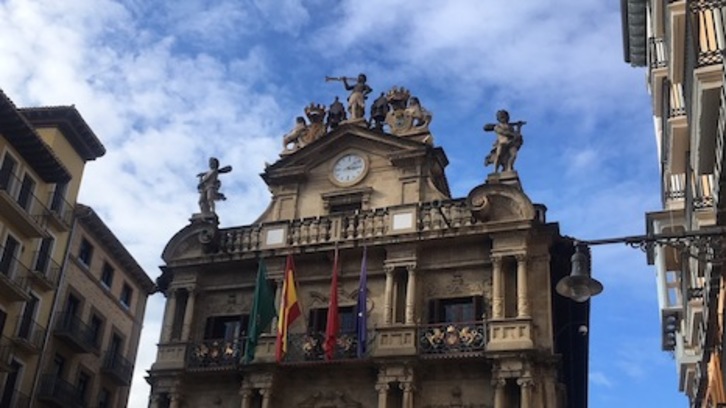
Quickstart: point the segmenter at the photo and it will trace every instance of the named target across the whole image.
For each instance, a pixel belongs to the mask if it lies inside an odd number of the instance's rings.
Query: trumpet
[[[338,81],[340,82],[345,81],[357,81],[357,78],[349,77],[338,77],[326,76],[325,78],[325,82]]]

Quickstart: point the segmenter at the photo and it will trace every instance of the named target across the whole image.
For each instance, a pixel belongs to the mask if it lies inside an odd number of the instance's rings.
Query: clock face
[[[363,157],[359,155],[350,153],[345,155],[338,159],[333,168],[333,176],[335,180],[341,183],[352,183],[361,179],[363,174],[366,169],[366,163]]]

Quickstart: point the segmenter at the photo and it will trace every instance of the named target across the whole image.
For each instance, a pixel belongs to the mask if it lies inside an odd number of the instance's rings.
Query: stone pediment
[[[439,160],[443,168],[447,165],[448,161],[442,149],[433,147],[423,142],[419,142],[413,139],[400,137],[351,124],[341,125],[341,126],[294,153],[284,156],[279,160],[266,168],[261,177],[269,184],[275,184],[300,181],[304,180],[306,172],[310,169],[324,162],[328,161],[344,150],[354,148],[373,154],[384,156],[392,162],[421,157],[433,153],[435,158]]]

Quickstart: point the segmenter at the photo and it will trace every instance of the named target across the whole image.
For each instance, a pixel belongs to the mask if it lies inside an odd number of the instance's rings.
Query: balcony
[[[288,352],[283,362],[285,363],[320,362],[325,361],[325,352],[324,348],[325,338],[325,332],[314,332],[306,334],[290,334],[288,337]],[[358,341],[356,333],[341,333],[338,334],[332,360],[338,361],[343,360],[351,360],[358,359],[357,351]]]
[[[45,374],[41,379],[38,389],[37,399],[53,407],[64,408],[85,408],[86,404],[83,399],[80,392],[77,387],[51,374]]]
[[[114,352],[107,352],[104,358],[101,368],[101,373],[106,375],[120,386],[129,386],[131,382],[133,370],[133,364],[118,353]]]
[[[4,266],[0,265],[0,297],[12,301],[26,301],[30,298],[29,289],[29,282],[27,270],[25,266],[13,259],[8,266]]]
[[[525,350],[533,348],[532,331],[532,323],[530,319],[506,319],[508,320],[490,321],[488,324],[490,341],[487,344],[486,351],[506,351]]]
[[[50,204],[46,211],[47,217],[50,223],[56,228],[63,231],[69,230],[72,224],[73,214],[73,206],[60,195],[56,195],[55,192],[50,192],[48,201]]]
[[[244,338],[234,339],[236,340],[214,339],[206,339],[195,343],[191,343],[187,349],[186,365],[188,369],[194,370],[211,371],[220,371],[236,369],[244,352]]]
[[[98,350],[98,345],[93,335],[91,328],[74,315],[61,312],[57,314],[54,329],[55,336],[65,341],[67,345],[71,347],[75,352],[82,353],[90,353]]]
[[[480,355],[485,351],[486,343],[486,328],[484,322],[455,323],[442,323],[425,325],[419,326],[418,332],[419,344],[419,354],[426,356],[443,356],[447,357]]]
[[[33,320],[20,315],[16,325],[16,329],[12,341],[21,349],[29,353],[38,354],[42,349],[46,332],[45,328]]]
[[[663,97],[665,79],[667,76],[667,54],[666,45],[662,37],[652,37],[649,39],[648,64],[649,68],[648,73],[648,81],[650,85],[653,100],[654,114],[659,117],[663,116],[661,101]]]
[[[25,188],[25,184],[14,174],[6,173],[0,175],[0,210],[4,214],[8,214],[5,218],[8,222],[12,223],[16,229],[27,237],[32,238],[42,237],[46,235],[45,224],[45,207],[41,201],[32,193],[32,187]]]
[[[316,244],[330,244],[373,237],[383,238],[388,237],[398,240],[406,234],[419,236],[418,234],[439,236],[443,233],[450,232],[452,228],[467,228],[478,224],[471,216],[471,212],[467,205],[466,199],[458,199],[438,202],[406,205],[350,213],[284,221],[260,225],[252,225],[220,230],[220,250],[229,253],[253,252],[273,246],[295,247]],[[481,230],[472,230],[471,233],[480,233]]]
[[[36,285],[41,289],[47,291],[54,290],[58,284],[60,276],[61,266],[51,258],[48,256],[42,261],[38,250],[34,254],[35,264],[34,262],[34,267],[29,269],[29,273],[28,275],[35,285]]]
[[[724,45],[723,26],[721,22],[721,2],[709,0],[698,0],[688,2],[690,10],[693,33],[695,39],[697,59],[696,66],[701,67],[709,65],[720,64],[722,60],[722,56],[720,50],[725,49]]]

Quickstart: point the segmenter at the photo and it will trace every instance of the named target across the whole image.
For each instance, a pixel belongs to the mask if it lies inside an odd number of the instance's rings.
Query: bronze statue
[[[327,117],[327,127],[331,130],[337,128],[340,123],[346,119],[346,113],[345,108],[336,95],[334,102],[330,106],[328,110]]]
[[[348,98],[348,110],[351,120],[364,119],[365,111],[365,101],[367,96],[372,90],[366,83],[367,80],[366,75],[362,73],[358,75],[355,85],[351,85],[347,82],[353,78],[343,77],[325,77],[326,81],[342,81],[346,90],[351,91],[351,92]]]
[[[494,172],[498,173],[501,166],[501,171],[514,171],[513,167],[519,150],[524,142],[521,133],[521,128],[527,122],[521,121],[509,123],[510,116],[506,110],[499,110],[496,115],[498,124],[486,124],[483,131],[494,131],[496,134],[496,139],[490,152],[485,159],[485,166],[495,164]]]
[[[209,170],[197,174],[199,181],[198,186],[200,210],[203,216],[207,216],[216,215],[215,210],[215,201],[226,200],[224,194],[220,193],[221,182],[218,178],[219,174],[227,173],[232,171],[232,166],[219,167],[219,160],[212,156],[209,160]]]

